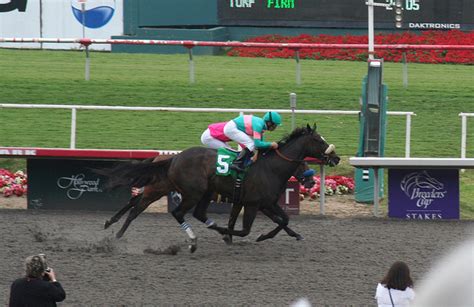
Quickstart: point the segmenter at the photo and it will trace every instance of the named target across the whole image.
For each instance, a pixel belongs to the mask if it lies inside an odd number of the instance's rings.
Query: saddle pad
[[[217,150],[216,171],[216,175],[222,176],[235,175],[235,171],[231,170],[230,171],[230,166],[237,157],[238,156],[238,152],[222,147]]]

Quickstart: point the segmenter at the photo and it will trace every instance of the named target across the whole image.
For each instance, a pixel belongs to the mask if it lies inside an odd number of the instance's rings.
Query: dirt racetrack
[[[192,255],[187,251],[186,236],[170,214],[155,212],[143,214],[135,220],[122,240],[113,239],[122,221],[103,231],[103,222],[113,214],[108,212],[48,211],[40,210],[0,209],[0,271],[1,275],[0,304],[7,305],[10,282],[23,274],[23,260],[26,256],[44,252],[67,293],[67,298],[60,306],[253,306],[288,306],[299,298],[306,296],[313,306],[328,305],[375,306],[374,295],[376,285],[393,261],[402,260],[410,265],[415,282],[423,276],[437,259],[459,243],[473,235],[474,221],[410,221],[371,217],[367,215],[347,216],[328,215],[324,216],[307,214],[291,217],[290,226],[305,237],[305,241],[296,241],[282,232],[272,240],[258,243],[254,241],[258,235],[273,228],[273,222],[262,216],[257,217],[251,234],[246,238],[236,238],[233,246],[226,246],[216,232],[207,229],[188,214],[188,219],[199,238],[197,251]],[[209,215],[220,224],[226,224],[226,215]]]

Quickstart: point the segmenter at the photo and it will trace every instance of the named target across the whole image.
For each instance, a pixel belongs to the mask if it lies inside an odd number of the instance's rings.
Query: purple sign
[[[389,184],[388,216],[391,217],[420,220],[445,219],[459,219],[459,171],[456,169],[389,169],[388,186]]]

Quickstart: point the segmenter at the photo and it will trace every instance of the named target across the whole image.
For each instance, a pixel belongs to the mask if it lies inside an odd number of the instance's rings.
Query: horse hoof
[[[297,241],[304,240],[304,237],[300,235],[297,235],[296,238]]]
[[[113,224],[109,221],[106,221],[104,225],[104,229],[108,229],[106,228],[110,227],[111,224]]]
[[[190,251],[190,253],[194,253],[197,249],[197,237],[196,239],[192,239],[191,242],[188,247]]]
[[[256,242],[260,242],[266,239],[264,235],[260,235],[257,239]]]
[[[232,237],[229,235],[224,235],[223,238],[222,238],[227,245],[231,245],[233,243],[232,241]]]

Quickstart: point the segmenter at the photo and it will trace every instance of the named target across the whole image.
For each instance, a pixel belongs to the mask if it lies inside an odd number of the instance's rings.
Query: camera
[[[51,280],[49,275],[48,274],[44,274],[42,278],[44,281],[49,281]],[[51,271],[51,269],[50,268],[46,268],[44,272],[46,273],[50,273]]]
[[[49,273],[51,272],[51,268],[49,268],[47,264],[46,255],[44,254],[38,254],[38,255],[42,260],[44,268],[45,267],[44,271],[45,273]],[[50,281],[50,278],[48,274],[44,274],[43,279],[43,280],[48,281]]]

